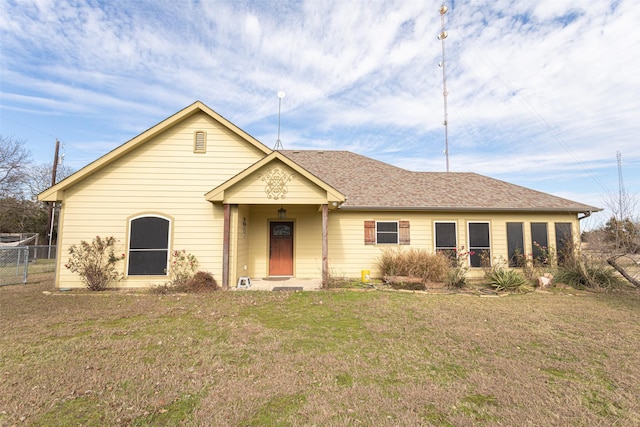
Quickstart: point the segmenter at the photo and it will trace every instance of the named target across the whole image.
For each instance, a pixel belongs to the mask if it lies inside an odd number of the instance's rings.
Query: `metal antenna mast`
[[[444,122],[443,122],[445,129],[445,149],[444,151],[446,159],[446,171],[449,172],[449,158],[448,135],[448,125],[447,102],[447,96],[448,94],[446,86],[446,78],[445,55],[445,39],[447,38],[448,34],[445,28],[444,15],[447,13],[448,9],[443,3],[439,10],[441,17],[441,31],[438,36],[438,38],[442,43],[442,60],[439,65],[441,65],[443,77],[443,87],[444,109]]]
[[[274,147],[274,150],[283,150],[284,148],[280,139],[280,124],[281,108],[281,104],[282,100],[285,96],[285,92],[283,91],[279,91],[277,95],[279,100],[278,117],[278,135],[276,143]]]

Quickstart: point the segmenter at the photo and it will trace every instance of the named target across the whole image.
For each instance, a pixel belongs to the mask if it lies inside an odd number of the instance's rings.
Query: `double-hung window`
[[[490,265],[491,261],[490,238],[489,223],[487,222],[468,222],[469,253],[470,267],[480,267],[484,266],[483,263]]]
[[[169,256],[169,240],[170,220],[156,216],[143,216],[135,218],[130,221],[129,247],[128,264],[127,274],[130,276],[147,275],[157,275],[162,276],[167,275],[167,267]]]

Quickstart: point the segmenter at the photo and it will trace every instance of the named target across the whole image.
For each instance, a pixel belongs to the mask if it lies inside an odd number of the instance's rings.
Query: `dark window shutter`
[[[364,224],[364,239],[365,245],[374,245],[376,242],[376,232],[375,221],[365,221]]]
[[[399,244],[404,245],[409,245],[410,243],[410,222],[408,221],[399,221]]]

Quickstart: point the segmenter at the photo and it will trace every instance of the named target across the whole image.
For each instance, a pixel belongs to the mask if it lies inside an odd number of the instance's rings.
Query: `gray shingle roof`
[[[282,150],[283,154],[316,176],[337,189],[348,197],[342,208],[365,209],[455,210],[476,211],[545,211],[578,213],[602,210],[597,208],[474,173],[444,172],[415,172],[406,170],[360,155],[346,151]]]

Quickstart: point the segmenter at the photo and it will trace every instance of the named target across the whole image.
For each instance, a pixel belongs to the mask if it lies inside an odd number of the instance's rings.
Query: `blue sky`
[[[0,0],[0,134],[25,140],[37,163],[52,162],[55,138],[62,140],[65,165],[77,170],[198,99],[272,148],[277,138],[278,90],[287,92],[282,102],[281,139],[285,149],[346,149],[415,171],[445,171],[442,82],[439,1],[414,1],[96,1]],[[450,10],[445,16],[449,146],[450,171],[471,171],[604,208],[607,199],[618,191],[617,151],[622,152],[624,184],[630,194],[640,189],[640,8],[635,0],[564,0],[520,1],[495,0],[446,3]],[[592,221],[607,220],[602,214]]]

